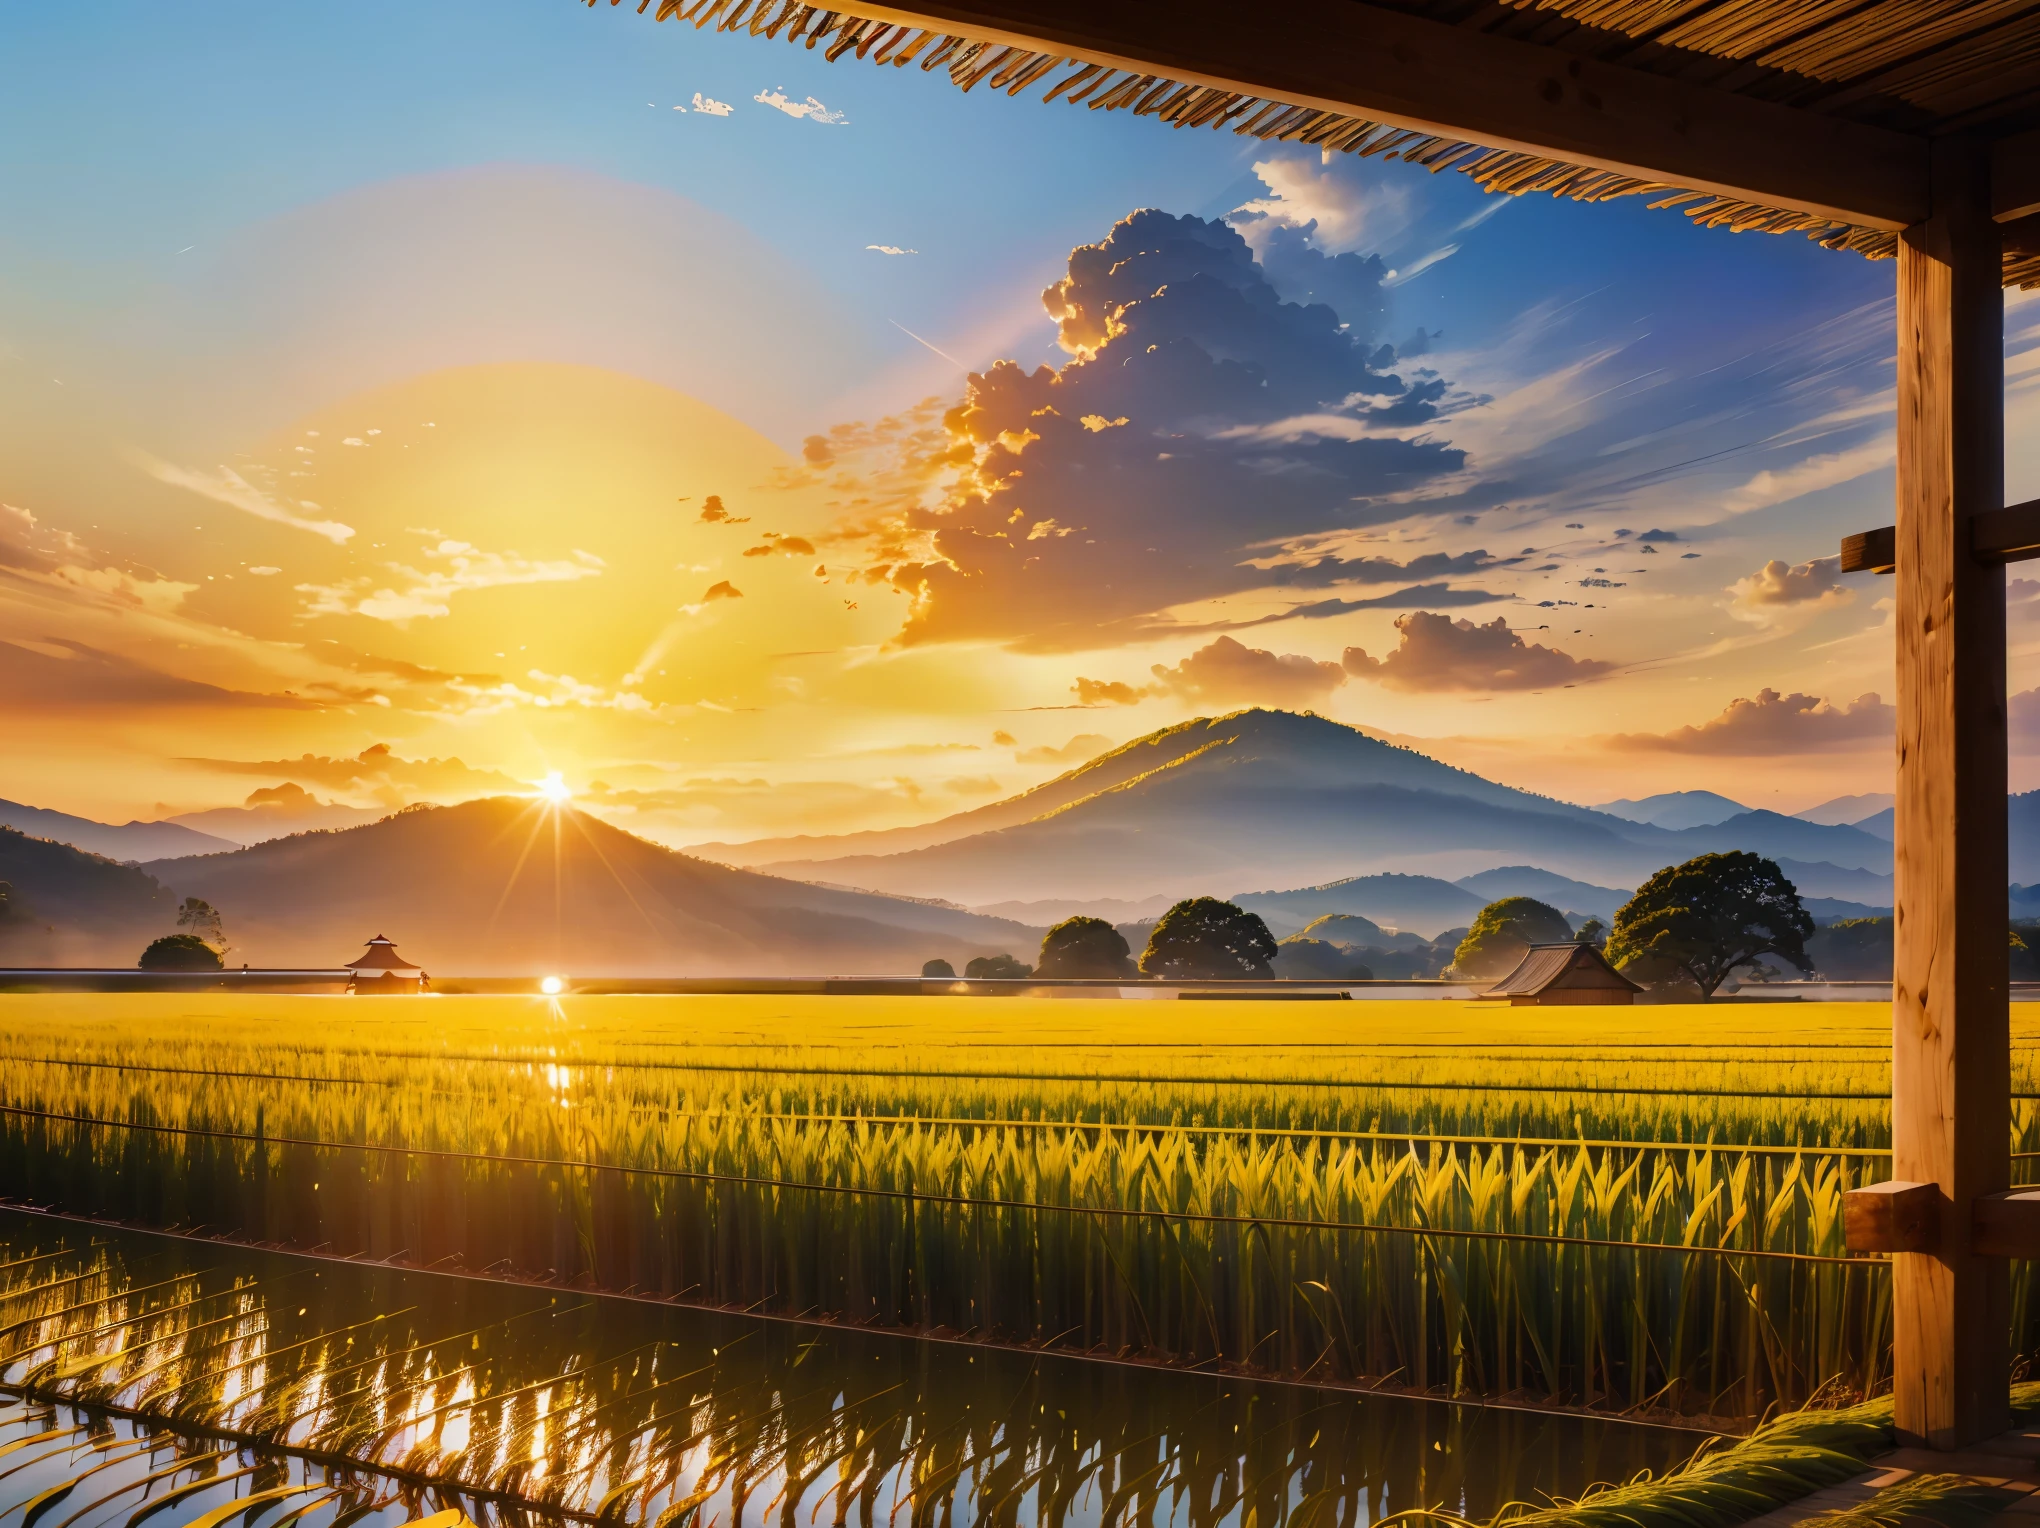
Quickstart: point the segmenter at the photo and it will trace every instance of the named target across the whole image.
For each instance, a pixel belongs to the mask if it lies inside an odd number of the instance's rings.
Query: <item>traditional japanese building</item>
[[[1515,970],[1484,995],[1491,998],[1508,998],[1512,1005],[1537,1005],[1630,1004],[1642,988],[1615,970],[1597,947],[1586,943],[1569,942],[1531,946]]]
[[[418,966],[402,959],[398,954],[394,942],[378,934],[369,941],[364,955],[346,966],[352,973],[348,986],[349,993],[368,995],[413,995],[429,990],[429,976]]]

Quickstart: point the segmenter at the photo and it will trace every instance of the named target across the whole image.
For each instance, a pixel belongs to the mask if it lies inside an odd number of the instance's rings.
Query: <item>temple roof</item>
[[[421,969],[398,956],[393,942],[384,936],[378,935],[367,942],[367,951],[363,956],[347,964],[346,968],[358,970],[412,971]]]
[[[1556,987],[1562,990],[1581,988],[1644,990],[1610,966],[1599,949],[1589,943],[1565,943],[1532,945],[1515,970],[1487,992],[1487,996],[1530,996]]]

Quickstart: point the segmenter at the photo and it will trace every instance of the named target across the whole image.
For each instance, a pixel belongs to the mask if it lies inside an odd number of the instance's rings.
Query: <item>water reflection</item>
[[[953,1528],[961,1523],[1176,1528],[1350,1528],[1414,1506],[1441,1506],[1471,1516],[1675,1462],[1698,1436],[1614,1423],[1142,1370],[982,1347],[936,1343],[121,1234],[0,1213],[0,1388],[30,1396],[0,1410],[1,1503],[25,1503],[76,1478],[69,1492],[36,1513],[36,1528],[189,1524],[213,1506],[260,1491],[280,1492],[257,1528],[395,1524],[455,1506],[479,1522],[614,1522],[676,1528]]]

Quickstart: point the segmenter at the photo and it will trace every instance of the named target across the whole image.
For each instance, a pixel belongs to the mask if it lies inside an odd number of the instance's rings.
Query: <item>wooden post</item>
[[[1970,554],[1970,519],[2003,506],[2002,305],[1998,232],[1991,220],[1989,149],[1963,139],[1942,139],[1933,146],[1929,219],[1903,234],[1897,274],[1898,364],[1896,580],[1898,735],[1895,890],[1893,1178],[1938,1186],[1943,1221],[1936,1251],[1894,1253],[1895,1422],[1910,1441],[1945,1450],[1965,1446],[2008,1427],[2009,1313],[2006,1264],[1972,1250],[1973,1202],[2009,1184],[2009,1085],[2004,574]]]

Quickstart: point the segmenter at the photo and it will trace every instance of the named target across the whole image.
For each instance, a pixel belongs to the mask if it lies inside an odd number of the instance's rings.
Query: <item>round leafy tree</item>
[[[925,979],[953,979],[956,974],[953,965],[945,959],[937,958],[925,962],[920,975]]]
[[[154,940],[142,954],[138,963],[139,969],[163,971],[199,971],[224,969],[220,953],[195,935],[185,933],[165,936]]]
[[[1776,955],[1804,972],[1812,968],[1804,943],[1816,930],[1793,885],[1772,861],[1747,851],[1705,854],[1655,873],[1617,912],[1606,954],[1620,968],[1634,963],[1675,969],[1697,985],[1704,999],[1711,996],[1732,971],[1768,955]]]
[[[1111,923],[1098,917],[1077,915],[1056,924],[1045,935],[1034,974],[1038,977],[1065,978],[1128,978],[1135,974],[1127,941]]]
[[[1454,953],[1453,969],[1465,978],[1499,980],[1516,968],[1531,945],[1573,942],[1572,927],[1557,909],[1527,896],[1510,896],[1489,904],[1479,913]]]
[[[1279,947],[1260,917],[1228,902],[1208,896],[1175,903],[1157,922],[1139,964],[1142,975],[1164,978],[1269,978]]]
[[[982,956],[971,959],[966,965],[964,976],[970,979],[1026,979],[1031,973],[1031,968],[1006,952],[993,956]]]
[[[1373,979],[1373,972],[1368,966],[1357,961],[1353,953],[1337,944],[1305,935],[1297,935],[1281,941],[1273,967],[1275,976],[1284,979],[1306,979],[1367,981]]]

